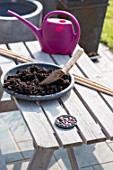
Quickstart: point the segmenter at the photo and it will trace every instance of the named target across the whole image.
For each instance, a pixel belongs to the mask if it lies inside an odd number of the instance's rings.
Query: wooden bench
[[[104,141],[108,139],[113,140],[113,98],[105,94],[98,92],[75,83],[73,90],[60,98],[61,99],[45,102],[32,102],[24,101],[19,99],[13,98],[19,109],[30,131],[32,136],[35,149],[33,157],[28,167],[28,170],[46,170],[55,150],[57,150],[62,147],[62,148],[66,148],[70,161],[73,170],[79,170],[79,167],[75,158],[73,148],[84,143],[89,144],[97,143]],[[60,65],[65,64],[68,60],[70,56],[55,55],[51,55],[44,53],[40,51],[40,47],[37,41],[32,42],[26,42],[25,44],[21,42],[17,43],[8,44],[8,47],[12,50],[21,54],[27,57],[31,57],[36,58],[38,62],[43,62],[56,63]],[[111,86],[104,78],[100,72],[94,64],[90,60],[86,54],[84,53],[78,61],[71,71],[79,75],[84,77],[84,76],[96,81],[104,85]],[[68,131],[59,129],[54,125],[55,118],[63,114],[71,114],[77,118],[78,122],[76,127]],[[1,56],[1,68],[4,72],[10,67],[14,66],[15,62],[12,60]],[[0,45],[0,47],[6,48],[6,45]],[[2,105],[1,101],[0,105]]]
[[[4,159],[3,160],[3,156],[0,149],[0,170],[7,170]]]

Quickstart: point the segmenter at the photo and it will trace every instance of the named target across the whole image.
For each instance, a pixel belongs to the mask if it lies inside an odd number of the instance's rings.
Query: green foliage
[[[109,7],[108,5],[106,16],[104,22],[102,33],[101,38],[101,42],[103,42],[105,44],[113,51],[113,0],[109,0]]]

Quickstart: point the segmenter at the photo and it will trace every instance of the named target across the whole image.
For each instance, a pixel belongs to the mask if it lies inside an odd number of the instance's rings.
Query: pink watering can
[[[40,28],[38,28],[27,20],[26,20],[22,17],[14,12],[8,10],[8,14],[12,14],[11,15],[16,17],[21,21],[27,25],[33,32],[38,40],[43,51],[50,54],[68,54],[66,55],[72,54],[79,40],[80,36],[80,27],[78,22],[76,18],[71,14],[67,12],[63,11],[57,10],[50,12],[45,16],[43,21],[42,23],[42,27]],[[48,18],[53,15],[55,14],[60,14],[64,15],[68,17],[72,20],[76,27],[76,31],[75,33],[73,25],[71,21],[65,19],[53,18]]]

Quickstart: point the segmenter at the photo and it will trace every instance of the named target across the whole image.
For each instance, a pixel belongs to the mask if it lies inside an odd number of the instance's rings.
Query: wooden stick
[[[79,84],[83,85],[90,88],[100,92],[102,92],[106,94],[108,94],[112,96],[113,96],[113,91],[108,89],[109,88],[104,88],[93,85],[87,82],[87,83],[78,79],[75,78],[75,82]]]
[[[5,56],[10,57],[12,59],[23,62],[31,62],[29,60],[17,57],[14,56],[14,55],[4,52],[1,53],[0,51],[0,55],[1,54]]]
[[[36,62],[38,61],[34,59],[30,59],[16,53],[11,51],[12,50],[8,50],[0,48],[0,54],[4,55],[4,56],[12,58],[12,59],[24,62]]]
[[[113,96],[113,90],[96,82],[84,77],[81,77],[73,73],[75,80],[75,82],[85,86],[101,92],[108,94]],[[0,54],[4,55],[4,56],[12,58],[12,59],[27,63],[28,62],[36,62],[38,61],[34,59],[30,59],[16,53],[11,51],[12,50],[8,50],[1,48],[0,49]]]
[[[77,80],[85,83],[89,84],[98,88],[100,88],[111,91],[112,93],[113,91],[113,89],[111,89],[94,81],[84,77],[81,77],[75,74],[73,74],[76,82]]]

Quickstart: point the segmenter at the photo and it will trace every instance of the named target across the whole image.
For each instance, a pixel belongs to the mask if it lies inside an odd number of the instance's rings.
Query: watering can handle
[[[53,15],[58,14],[66,15],[67,16],[71,18],[71,21],[72,19],[75,24],[76,26],[77,39],[79,39],[80,35],[80,26],[76,18],[70,13],[65,11],[59,10],[54,10],[54,11],[47,13],[43,20],[44,21],[48,20],[46,19]]]

